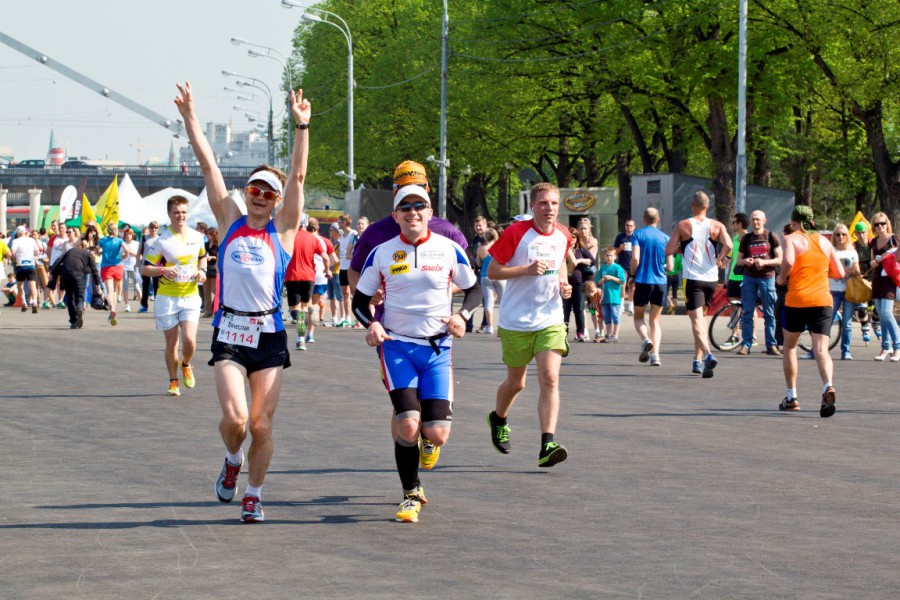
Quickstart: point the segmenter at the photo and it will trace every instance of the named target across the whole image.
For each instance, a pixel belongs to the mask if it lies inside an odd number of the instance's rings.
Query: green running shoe
[[[567,449],[556,442],[549,442],[544,444],[539,454],[538,467],[550,467],[567,459]]]

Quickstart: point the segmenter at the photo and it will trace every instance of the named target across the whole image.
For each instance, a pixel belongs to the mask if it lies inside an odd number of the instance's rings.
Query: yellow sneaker
[[[418,517],[421,506],[421,502],[418,496],[413,494],[414,495],[406,495],[400,504],[398,512],[396,514],[396,522],[402,522],[414,523],[418,522]]]
[[[428,440],[420,436],[418,442],[420,465],[424,470],[431,470],[437,462],[440,454],[440,447],[433,444]]]
[[[167,392],[169,396],[180,396],[181,394],[178,382],[177,380],[171,380],[169,384],[168,392]]]
[[[186,388],[190,389],[194,388],[196,383],[193,372],[192,366],[188,365],[184,365],[182,362],[182,370],[183,374],[184,384]]]

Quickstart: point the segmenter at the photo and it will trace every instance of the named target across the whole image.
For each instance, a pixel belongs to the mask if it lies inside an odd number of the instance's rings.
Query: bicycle
[[[726,352],[733,350],[741,345],[741,323],[743,316],[743,307],[741,301],[730,301],[717,309],[711,319],[708,330],[710,342],[715,349]],[[831,327],[829,339],[829,350],[833,349],[840,343],[842,315],[837,312]],[[805,330],[801,335],[798,345],[802,350],[809,352],[812,347],[811,335]],[[756,310],[758,318],[763,316],[758,303]]]

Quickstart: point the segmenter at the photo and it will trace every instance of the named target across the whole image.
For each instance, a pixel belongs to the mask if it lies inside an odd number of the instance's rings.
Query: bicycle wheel
[[[717,310],[711,319],[708,331],[710,342],[714,348],[720,351],[732,351],[741,344],[741,322],[743,311],[741,302],[733,301],[724,305]]]

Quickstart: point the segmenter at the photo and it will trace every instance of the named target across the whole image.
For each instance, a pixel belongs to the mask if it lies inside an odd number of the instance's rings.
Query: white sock
[[[239,449],[238,453],[234,454],[231,453],[226,450],[226,459],[233,465],[239,465],[243,463],[243,453],[242,449]]]
[[[826,392],[829,387],[832,387],[832,383],[830,382],[828,382],[823,385],[823,394]]]
[[[259,498],[261,501],[261,487],[255,487],[248,485],[245,491],[244,496],[253,496]]]
[[[788,388],[787,391],[787,396],[788,400],[792,400],[797,398],[797,393],[795,388]]]

